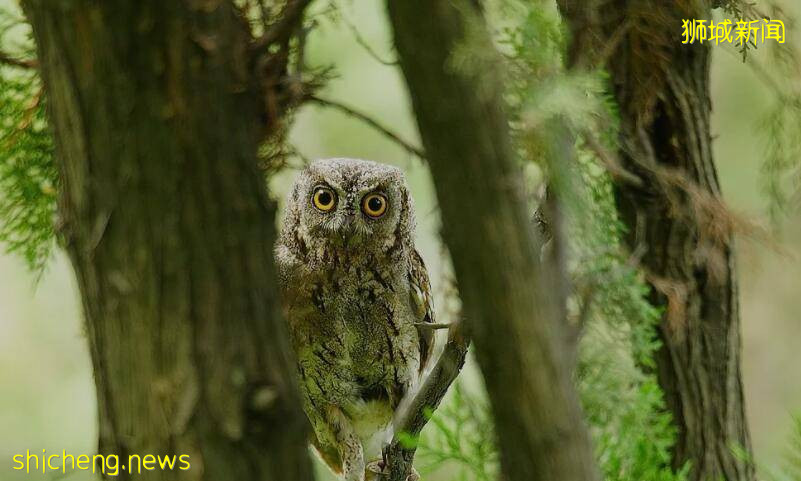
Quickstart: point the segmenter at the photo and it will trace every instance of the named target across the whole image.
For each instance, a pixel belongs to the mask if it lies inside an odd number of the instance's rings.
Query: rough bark
[[[540,243],[526,210],[502,99],[501,66],[475,1],[468,0],[388,0],[388,9],[402,68],[405,75],[442,213],[443,235],[452,256],[467,329],[474,343],[495,418],[504,480],[598,480],[590,442],[571,377],[570,356],[563,350],[565,325],[560,316],[562,299],[547,288],[538,254]]]
[[[120,455],[120,464],[128,465],[129,454],[189,454],[191,469],[152,472],[149,479],[248,480],[311,480],[305,421],[296,391],[290,347],[279,310],[273,261],[274,208],[268,200],[256,156],[264,118],[262,95],[254,79],[248,27],[229,1],[143,0],[139,1],[27,0],[23,5],[33,28],[55,136],[62,191],[59,208],[62,236],[76,273],[85,315],[99,408],[99,452]],[[136,478],[124,470],[119,479]]]
[[[430,413],[437,408],[464,365],[469,347],[469,341],[464,335],[461,323],[455,322],[449,326],[448,340],[437,362],[420,388],[403,412],[398,415],[394,423],[395,433],[393,438],[383,451],[383,455],[386,465],[387,481],[407,481],[412,473],[413,464],[416,446],[409,446],[402,441],[401,435],[408,435],[418,437],[430,418]]]
[[[570,57],[573,66],[588,65],[602,58],[611,74],[612,91],[621,109],[621,156],[623,167],[643,181],[639,185],[618,177],[615,182],[619,212],[628,229],[627,242],[632,250],[645,247],[642,264],[652,288],[651,302],[666,309],[658,333],[663,344],[656,357],[657,375],[679,434],[673,453],[673,467],[678,468],[690,461],[692,480],[754,481],[754,466],[733,453],[732,446],[738,446],[750,454],[750,442],[745,414],[741,373],[741,338],[731,221],[722,205],[720,188],[712,154],[710,129],[709,44],[681,45],[679,34],[682,18],[712,18],[709,2],[632,2],[621,0],[586,2],[560,0],[560,7],[569,24],[573,39]],[[610,39],[618,39],[610,50]]]

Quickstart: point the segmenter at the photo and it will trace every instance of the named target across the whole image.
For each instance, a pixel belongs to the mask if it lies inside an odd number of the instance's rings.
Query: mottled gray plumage
[[[419,328],[418,323],[433,322],[430,288],[426,269],[413,243],[414,217],[412,201],[402,172],[396,168],[372,162],[352,159],[328,159],[314,162],[298,176],[287,203],[286,214],[276,250],[285,310],[298,361],[304,407],[314,431],[313,443],[324,460],[348,481],[364,481],[365,461],[380,457],[381,445],[391,437],[391,420],[401,400],[416,389],[433,344],[432,330]],[[385,207],[381,216],[367,215],[380,211],[371,207]]]

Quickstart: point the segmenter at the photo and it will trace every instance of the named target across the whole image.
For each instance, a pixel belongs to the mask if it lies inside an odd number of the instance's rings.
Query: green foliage
[[[791,421],[791,426],[792,430],[787,443],[787,449],[785,456],[784,463],[776,466],[766,466],[758,463],[740,446],[731,446],[733,452],[740,458],[754,465],[758,470],[761,479],[768,481],[801,481],[801,416],[794,416]]]
[[[56,202],[57,176],[53,161],[53,145],[45,115],[45,106],[40,83],[34,71],[0,65],[0,239],[7,251],[21,255],[32,269],[41,273],[54,245],[54,219]],[[20,22],[7,12],[0,11],[0,37],[3,48],[9,45],[5,34]],[[24,48],[15,50],[24,52]]]
[[[548,12],[541,7],[530,7],[528,14],[512,40],[519,71],[530,81],[521,95],[519,137],[523,144],[541,144],[547,147],[540,152],[529,149],[527,157],[541,163],[556,195],[563,200],[567,223],[565,236],[568,243],[571,276],[574,280],[575,292],[570,302],[572,317],[583,329],[579,350],[577,379],[584,409],[590,423],[600,465],[606,480],[631,481],[645,479],[663,481],[684,479],[685,471],[674,473],[670,468],[670,451],[675,435],[655,376],[646,370],[653,366],[653,353],[659,346],[654,334],[661,315],[647,300],[649,290],[636,267],[636,254],[627,253],[620,242],[625,228],[618,218],[610,178],[598,151],[588,148],[590,138],[612,153],[617,150],[617,113],[613,102],[606,92],[606,77],[602,72],[576,73],[553,68],[553,58],[559,59],[565,43],[554,37],[559,20],[554,12]],[[555,122],[565,122],[575,140],[575,152],[558,156],[546,146],[552,140],[543,127]],[[550,59],[542,52],[543,48],[551,48]]]
[[[661,313],[647,301],[648,289],[631,254],[625,252],[620,239],[625,229],[617,216],[611,180],[596,152],[586,148],[586,134],[613,152],[617,145],[616,107],[606,93],[606,77],[602,72],[577,74],[563,71],[561,59],[565,44],[557,13],[548,7],[531,2],[506,11],[506,18],[520,18],[503,27],[499,43],[509,59],[511,74],[508,98],[512,108],[513,127],[522,158],[534,161],[565,204],[570,265],[576,293],[570,300],[571,319],[583,326],[577,373],[577,382],[604,478],[609,481],[679,481],[686,478],[687,468],[676,474],[670,469],[670,449],[676,437],[656,379],[651,372],[654,352],[659,346],[654,333]],[[431,420],[435,428],[427,430],[420,446],[420,457],[439,463],[454,462],[464,468],[463,479],[484,480],[494,471],[495,456],[486,455],[493,443],[490,426],[481,422],[471,429],[465,428],[478,419],[489,420],[485,406],[477,414],[473,400],[461,390]],[[565,123],[575,140],[575,155],[559,156],[558,149],[554,149],[554,124]]]
[[[579,294],[585,298],[578,304],[579,318],[584,320],[584,333],[580,343],[577,376],[584,409],[590,423],[600,464],[606,480],[625,481],[641,480],[668,481],[685,479],[686,470],[676,474],[670,468],[670,449],[676,439],[670,416],[665,409],[662,394],[654,375],[645,370],[653,366],[653,353],[660,346],[655,339],[655,330],[661,314],[647,300],[648,290],[643,279],[633,266],[636,260],[625,254],[619,242],[623,228],[617,217],[609,178],[594,156],[580,149],[578,172],[583,179],[584,201],[581,209],[573,209],[574,218],[568,235],[577,254],[572,270]]]
[[[452,467],[458,471],[458,476],[452,479],[462,481],[488,481],[496,479],[498,469],[497,454],[494,442],[493,429],[488,403],[480,393],[470,393],[461,381],[457,381],[453,386],[445,402],[433,416],[418,442],[417,465],[423,471],[431,471],[444,467]]]
[[[771,108],[767,110],[759,125],[765,147],[765,155],[762,168],[763,176],[763,189],[769,201],[770,212],[775,221],[783,213],[801,208],[801,88],[798,83],[801,78],[801,55],[792,45],[771,43],[768,50],[769,61],[765,64],[766,68],[761,67],[753,57],[749,59],[752,68],[761,75],[773,98]],[[795,22],[791,20],[787,23],[792,26]]]
[[[798,416],[793,419],[794,429],[789,445],[789,450],[787,456],[787,460],[785,472],[788,481],[801,481],[801,416]]]
[[[801,125],[801,93],[786,95],[778,95],[773,102],[773,107],[766,113],[760,126],[766,144],[762,170],[763,174],[763,189],[769,201],[769,207],[772,218],[776,221],[784,213],[793,210],[801,205],[799,198],[801,191]]]
[[[509,101],[518,148],[522,159],[534,160],[540,173],[535,178],[546,178],[565,204],[571,273],[576,291],[570,302],[571,317],[584,326],[580,343],[577,382],[597,451],[597,457],[606,481],[640,480],[679,481],[687,478],[688,465],[677,473],[670,470],[670,450],[676,434],[653,371],[655,351],[660,347],[654,332],[662,314],[648,302],[649,289],[637,269],[637,253],[626,253],[620,241],[625,229],[617,217],[612,188],[603,153],[618,151],[617,107],[606,93],[606,76],[601,72],[583,73],[567,72],[561,67],[566,38],[557,14],[547,2],[502,2],[498,44],[509,59]],[[797,81],[801,73],[801,55],[788,43],[767,46],[771,62],[764,67],[755,55],[746,55],[754,46],[742,46],[740,53],[768,87],[775,102],[759,123],[766,144],[763,165],[765,191],[774,217],[791,209],[798,201],[801,184],[801,93]],[[480,446],[481,452],[493,445],[490,428],[482,428],[483,440],[465,445],[456,442],[461,431],[439,420],[424,437],[419,449],[424,457],[432,445],[438,446],[435,461],[462,464],[472,476],[465,479],[486,479],[486,465],[474,462],[477,453],[465,453],[465,447]],[[786,467],[769,478],[779,481],[801,481],[801,419],[796,419],[796,429]],[[731,1],[724,4],[726,13],[737,18],[783,17],[791,32],[795,22],[769,0],[770,15],[761,14],[750,2]],[[564,122],[575,138],[576,157],[554,157],[553,125]],[[433,419],[460,418],[471,412],[464,404],[464,396],[455,396]]]
[[[765,474],[765,479],[769,481],[801,481],[801,416],[795,416],[792,420],[792,432],[788,442],[784,465],[776,467],[758,466]]]
[[[801,87],[799,83],[801,76],[801,53],[791,41],[798,32],[797,19],[788,12],[775,0],[765,0],[756,3],[744,0],[727,0],[722,6],[725,13],[734,19],[757,20],[764,18],[782,20],[786,27],[786,43],[770,42],[762,46],[763,52],[754,51],[760,46],[756,42],[740,46],[739,52],[745,62],[763,83],[771,97],[770,106],[758,119],[756,125],[764,141],[765,154],[762,160],[762,182],[770,213],[776,223],[784,213],[795,211],[801,206]]]
[[[41,272],[51,252],[54,242],[54,231],[53,227],[57,178],[52,159],[53,145],[45,117],[44,107],[38,80],[31,75],[9,72],[7,68],[0,68],[0,193],[0,240],[8,251],[21,255],[32,269]]]

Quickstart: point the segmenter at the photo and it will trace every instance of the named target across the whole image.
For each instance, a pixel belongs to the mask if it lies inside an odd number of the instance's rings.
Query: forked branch
[[[395,425],[395,434],[390,444],[385,447],[383,454],[385,466],[385,479],[389,481],[406,481],[410,478],[416,446],[410,446],[401,440],[401,436],[407,436],[416,439],[430,418],[430,413],[437,408],[449,388],[463,367],[470,341],[463,331],[462,323],[454,323],[450,327],[447,343],[440,357],[429,375],[411,402],[396,420]]]
[[[312,0],[289,0],[279,16],[277,21],[268,27],[262,36],[255,40],[254,44],[254,48],[259,49],[265,48],[275,43],[279,43],[288,38],[301,22],[305,10]]]

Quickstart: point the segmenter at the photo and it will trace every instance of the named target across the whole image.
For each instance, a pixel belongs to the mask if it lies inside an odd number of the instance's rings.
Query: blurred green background
[[[81,321],[81,309],[71,268],[63,253],[58,252],[39,282],[17,257],[0,254],[0,480],[54,479],[54,475],[26,474],[11,470],[12,455],[31,451],[89,453],[95,452],[96,422],[93,379]],[[758,463],[774,464],[782,455],[790,427],[790,414],[801,412],[801,213],[797,208],[776,233],[775,246],[747,239],[738,240],[738,260],[744,340],[744,378],[749,419]],[[380,64],[358,44],[348,23],[355,25],[362,36],[383,59],[394,58],[382,2],[371,0],[342,1],[344,20],[336,24],[322,19],[309,40],[308,62],[314,65],[335,65],[337,75],[321,93],[372,115],[407,139],[418,140],[402,79],[395,67]],[[726,200],[735,211],[760,224],[768,225],[766,201],[761,193],[760,169],[765,140],[757,134],[758,120],[768,106],[768,94],[755,75],[733,54],[721,46],[715,47],[712,79],[716,159]],[[401,166],[406,171],[414,195],[418,217],[418,245],[432,273],[435,292],[439,292],[443,268],[441,248],[437,240],[438,216],[431,181],[424,165],[362,123],[335,112],[308,105],[298,112],[290,142],[308,158],[343,156],[372,159]],[[273,180],[273,195],[282,200],[293,172],[288,172]],[[801,33],[789,33],[788,40],[801,46]],[[78,473],[64,479],[84,480],[92,477]],[[763,52],[757,51],[754,57],[765,61]],[[2,6],[12,5],[11,0],[0,0]]]

